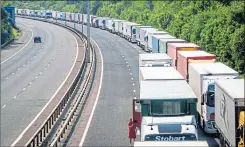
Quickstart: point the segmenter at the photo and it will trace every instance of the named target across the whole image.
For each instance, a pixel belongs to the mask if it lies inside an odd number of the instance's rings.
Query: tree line
[[[147,0],[143,1],[129,1],[125,0],[111,1],[105,1],[95,0],[90,2],[91,10],[91,14],[98,16],[111,17],[130,21],[145,25],[150,25],[157,29],[166,31],[178,38],[186,40],[189,42],[195,43],[201,47],[205,51],[215,54],[217,57],[217,61],[222,62],[236,70],[241,74],[244,75],[245,68],[244,57],[245,53],[244,49],[245,35],[245,26],[244,1],[225,0],[202,0],[198,1],[194,0],[182,1],[176,1],[172,0],[160,1]],[[26,2],[16,1],[14,5],[19,8],[40,9],[47,9],[60,11],[86,13],[87,11],[87,1],[79,1],[76,3],[70,4],[66,1],[45,1]]]

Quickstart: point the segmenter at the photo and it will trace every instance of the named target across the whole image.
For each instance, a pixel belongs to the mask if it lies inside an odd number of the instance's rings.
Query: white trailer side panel
[[[215,120],[216,126],[221,133],[223,134],[226,139],[231,145],[232,146],[236,146],[236,137],[235,139],[236,134],[236,130],[238,126],[238,121],[236,117],[240,114],[236,114],[235,109],[236,111],[235,107],[242,107],[244,108],[244,79],[231,79],[229,80],[215,80]]]
[[[233,145],[231,146],[235,146],[236,144],[235,138],[236,134],[235,121],[235,108],[233,100],[225,93],[221,90],[219,86],[215,85],[215,123],[218,129],[218,130],[222,130],[222,131],[225,136],[230,142]]]
[[[152,48],[152,35],[159,35],[170,34],[167,32],[162,31],[159,31],[155,32],[149,32],[148,35],[148,44],[149,48],[153,49]]]

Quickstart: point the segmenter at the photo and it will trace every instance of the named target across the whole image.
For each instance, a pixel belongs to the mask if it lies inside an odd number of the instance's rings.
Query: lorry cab
[[[153,117],[149,116],[151,117],[143,117],[142,119],[141,132],[141,141],[197,141],[198,137],[196,127],[196,122],[194,117],[192,116],[169,117],[163,117],[165,118],[159,117]]]
[[[208,143],[206,142],[208,141],[183,141],[185,142],[179,141],[170,141],[164,142],[148,141],[135,141],[134,143],[134,147],[180,147],[178,146],[187,147],[209,147]]]
[[[188,128],[196,128],[196,118],[197,112],[196,107],[197,99],[188,84],[185,80],[167,80],[157,81],[151,80],[153,81],[140,81],[140,98],[133,99],[133,119],[136,124],[136,128],[137,126],[140,130],[141,136],[142,138],[146,132],[147,125],[144,124],[143,120],[149,118],[147,117],[152,117],[152,120],[165,120],[162,125],[169,124],[176,124],[175,120],[180,121],[176,123],[178,123],[180,128],[184,128],[186,124],[194,126]],[[174,135],[184,133],[182,130],[178,132],[167,133]],[[188,116],[189,120],[185,120]],[[154,131],[155,135],[158,133]],[[169,66],[165,68],[170,68]],[[194,134],[195,131],[191,133]],[[165,121],[169,120],[168,122]],[[143,131],[142,129],[143,126]]]
[[[152,53],[150,54],[139,54],[139,65],[140,67],[147,66],[172,66],[172,58],[170,57],[165,53]]]

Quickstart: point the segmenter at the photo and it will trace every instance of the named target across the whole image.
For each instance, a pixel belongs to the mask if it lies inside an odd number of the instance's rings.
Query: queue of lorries
[[[151,26],[146,26],[123,20],[105,17],[98,17],[90,14],[90,26],[102,29],[118,35],[126,39],[130,42],[135,43],[148,53],[139,55],[139,68],[140,98],[133,98],[133,119],[140,132],[140,141],[135,141],[135,146],[208,146],[207,142],[198,140],[197,125],[199,124],[206,134],[215,135],[219,135],[221,146],[240,147],[244,147],[244,114],[245,110],[244,95],[244,79],[240,79],[238,72],[220,62],[216,62],[216,55],[201,50],[200,46],[175,37],[171,35],[167,32],[156,29]],[[88,21],[87,14],[64,12],[54,11],[47,11],[46,15],[50,16],[50,12],[52,12],[51,17],[55,19],[88,25]],[[34,17],[43,17],[46,12],[39,10],[35,10],[17,9],[16,14]]]

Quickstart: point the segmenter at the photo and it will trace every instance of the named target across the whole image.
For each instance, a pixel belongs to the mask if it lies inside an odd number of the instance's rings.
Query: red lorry
[[[187,51],[200,50],[200,46],[197,45],[193,43],[169,43],[168,46],[168,52],[167,54],[172,58],[173,64],[172,63],[173,67],[175,67],[177,70],[177,55],[178,51]]]
[[[179,72],[187,81],[188,83],[188,67],[189,63],[213,63],[215,61],[216,57],[214,54],[211,54],[204,51],[179,51],[177,57],[178,58],[177,65],[177,69]]]

